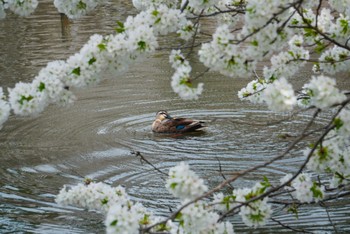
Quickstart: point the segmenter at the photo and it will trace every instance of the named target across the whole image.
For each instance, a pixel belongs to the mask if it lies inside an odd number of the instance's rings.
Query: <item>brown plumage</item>
[[[158,133],[175,133],[188,132],[192,132],[204,127],[206,127],[202,125],[204,122],[191,119],[187,118],[174,118],[170,116],[167,112],[168,111],[158,111],[156,115],[156,118],[152,125],[152,131]]]

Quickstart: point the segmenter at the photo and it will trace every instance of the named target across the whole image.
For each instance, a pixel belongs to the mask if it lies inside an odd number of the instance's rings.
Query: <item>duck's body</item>
[[[204,127],[202,121],[199,121],[187,118],[174,118],[169,115],[166,111],[160,111],[156,113],[156,118],[152,125],[152,131],[158,133],[175,133],[188,132],[192,132]]]

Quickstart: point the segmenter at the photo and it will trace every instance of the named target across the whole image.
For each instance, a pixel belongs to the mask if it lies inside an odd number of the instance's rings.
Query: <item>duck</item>
[[[153,123],[152,124],[152,131],[156,133],[176,133],[193,132],[201,129],[205,127],[203,121],[194,120],[189,118],[179,118],[171,117],[168,113],[167,111],[161,110],[156,113],[156,117]]]

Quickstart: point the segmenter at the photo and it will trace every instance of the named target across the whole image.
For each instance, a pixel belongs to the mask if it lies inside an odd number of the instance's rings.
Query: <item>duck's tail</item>
[[[194,122],[187,126],[186,132],[187,131],[189,132],[199,130],[206,127],[204,124],[206,122],[200,121],[196,121]]]

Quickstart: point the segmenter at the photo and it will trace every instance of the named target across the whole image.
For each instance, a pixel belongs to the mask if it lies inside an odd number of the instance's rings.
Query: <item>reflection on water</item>
[[[229,79],[210,72],[203,78],[206,88],[201,100],[194,102],[183,102],[172,92],[169,80],[173,71],[168,64],[167,53],[160,53],[133,68],[127,74],[117,77],[110,77],[86,92],[77,90],[78,101],[72,108],[63,109],[52,105],[38,118],[11,118],[0,132],[0,150],[1,154],[0,173],[0,228],[2,232],[69,233],[102,233],[104,229],[101,215],[75,208],[60,207],[54,203],[54,196],[64,184],[76,184],[86,177],[114,185],[123,184],[133,200],[140,201],[159,215],[167,215],[170,208],[176,207],[172,197],[164,188],[164,177],[131,153],[138,150],[158,168],[167,174],[169,168],[184,160],[202,177],[208,180],[209,186],[213,186],[222,180],[219,170],[221,165],[223,173],[242,170],[266,161],[282,151],[298,130],[303,127],[303,120],[311,118],[307,112],[279,125],[260,126],[248,124],[257,121],[262,123],[287,117],[288,115],[274,115],[264,108],[241,102],[236,97],[236,92],[248,82],[243,79]],[[24,19],[11,15],[0,23],[0,48],[2,52],[0,56],[1,87],[12,87],[17,81],[29,81],[49,60],[64,59],[78,50],[92,33],[111,33],[115,21],[125,19],[127,13],[135,13],[128,4],[115,2],[78,21],[68,23],[62,28],[60,16],[48,1],[43,1],[34,16]],[[173,135],[152,134],[150,127],[156,112],[161,109],[165,109],[175,116],[191,117],[205,121],[208,126],[205,131],[199,134]],[[250,186],[265,175],[273,182],[286,173],[295,171],[302,161],[302,155],[298,150],[280,161],[238,180],[234,186]],[[275,218],[298,228],[307,228],[312,223],[325,230],[332,231],[324,208],[318,208],[316,213],[301,214],[299,221],[281,211]],[[339,230],[349,230],[349,208],[340,208],[330,212]],[[279,226],[271,222],[265,232],[282,232]],[[237,231],[248,231],[236,217],[233,221]],[[201,68],[199,64],[194,67],[195,72]],[[322,124],[324,119],[318,118],[318,124]],[[307,73],[300,73],[300,80]]]

